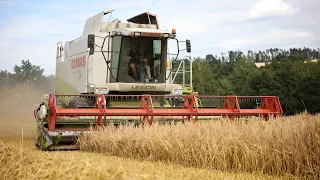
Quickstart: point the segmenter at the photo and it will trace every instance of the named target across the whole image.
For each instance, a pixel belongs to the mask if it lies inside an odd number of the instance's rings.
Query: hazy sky
[[[7,70],[12,71],[13,67],[24,59],[28,59],[34,64],[39,65],[44,68],[46,74],[55,74],[55,64],[56,42],[70,40],[81,36],[85,20],[105,10],[115,9],[112,19],[124,20],[146,11],[157,14],[161,28],[170,30],[174,27],[177,31],[177,39],[190,39],[192,44],[192,56],[205,57],[206,54],[218,54],[232,50],[262,50],[273,47],[283,48],[300,47],[320,47],[320,0],[212,0],[180,0],[176,1],[170,0],[143,0],[139,1],[125,0],[111,1],[107,0],[89,1],[72,0],[38,1],[30,1],[0,0],[0,70]]]

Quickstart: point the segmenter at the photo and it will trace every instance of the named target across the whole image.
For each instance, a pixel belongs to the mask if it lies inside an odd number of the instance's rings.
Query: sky
[[[157,14],[161,29],[167,30],[176,29],[178,40],[191,39],[192,54],[181,54],[196,57],[204,57],[208,54],[219,55],[235,49],[246,52],[250,49],[256,51],[276,47],[286,49],[294,47],[305,47],[316,48],[320,47],[320,0],[211,0],[141,0],[137,1],[127,0],[112,1],[108,0],[87,1],[75,0],[62,1],[58,0],[52,1],[0,0],[0,70],[7,70],[12,72],[14,65],[20,65],[22,60],[29,60],[32,64],[42,66],[46,75],[55,74],[55,65],[56,45],[59,41],[63,42],[75,39],[81,36],[86,19],[106,10],[114,10],[111,19],[120,19],[123,23],[127,19],[143,12],[149,12]]]

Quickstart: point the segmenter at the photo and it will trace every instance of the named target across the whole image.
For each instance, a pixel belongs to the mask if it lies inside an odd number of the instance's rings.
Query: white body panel
[[[177,85],[171,84],[171,77],[164,83],[124,83],[110,82],[111,76],[106,60],[111,60],[111,53],[107,53],[107,51],[111,51],[112,45],[112,38],[106,37],[107,36],[112,33],[119,32],[125,36],[132,36],[136,31],[147,36],[157,34],[168,34],[170,37],[174,35],[167,31],[157,29],[158,24],[147,24],[125,23],[117,23],[119,22],[112,23],[102,22],[103,16],[111,11],[109,11],[100,13],[92,17],[87,20],[84,28],[82,37],[65,43],[63,58],[57,58],[57,63],[56,78],[57,76],[56,92],[61,94],[74,93],[99,93],[99,88],[107,88],[108,92],[113,91],[123,92],[138,91],[171,92],[175,89],[182,89],[182,85]],[[95,51],[104,51],[105,59],[101,52],[89,55],[89,49],[87,48],[88,36],[90,34],[95,34],[95,45],[96,43]],[[166,67],[166,78],[170,72],[170,67]],[[167,64],[171,66],[169,55],[167,58]],[[124,69],[128,67],[120,67]]]
[[[67,42],[65,43],[64,58],[63,60],[57,61],[56,68],[56,74],[57,78],[58,78],[64,82],[68,83],[70,85],[74,88],[76,92],[86,92],[87,76],[87,67],[86,69],[88,58],[88,54],[86,46],[87,42],[87,38],[81,38],[75,40],[71,42]]]

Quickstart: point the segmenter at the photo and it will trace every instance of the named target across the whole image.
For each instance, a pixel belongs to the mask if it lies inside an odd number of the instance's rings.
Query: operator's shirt
[[[134,64],[139,63],[138,61],[141,55],[142,54],[138,51],[135,51],[135,52],[131,50],[130,51],[129,56],[132,58],[130,62],[131,63],[136,63]]]

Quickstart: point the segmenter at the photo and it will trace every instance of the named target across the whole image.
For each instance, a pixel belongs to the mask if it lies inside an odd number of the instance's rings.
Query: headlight
[[[106,88],[101,88],[100,91],[101,94],[108,94],[108,89]]]
[[[182,95],[182,89],[173,89],[173,95]]]
[[[95,93],[98,94],[108,94],[109,91],[108,88],[96,88],[96,89]]]

